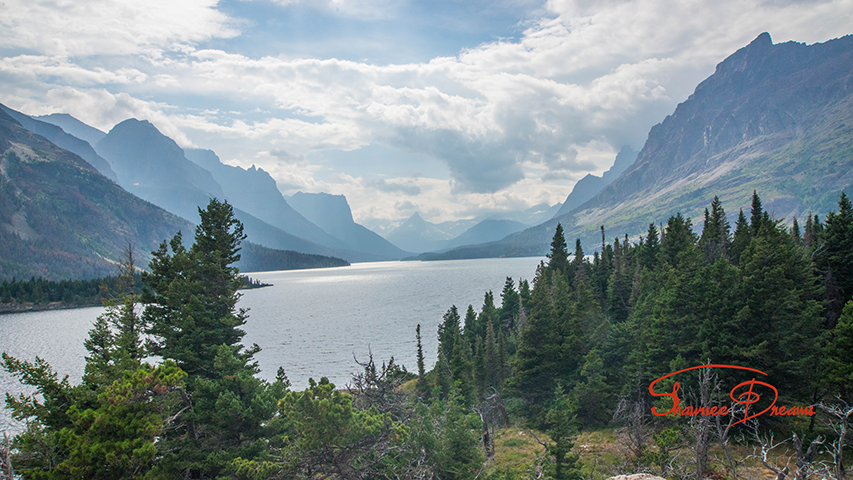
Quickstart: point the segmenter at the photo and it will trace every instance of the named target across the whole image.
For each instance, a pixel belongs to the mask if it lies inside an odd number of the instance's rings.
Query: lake
[[[296,390],[307,387],[309,378],[327,377],[333,384],[344,387],[358,367],[354,358],[363,361],[371,351],[377,364],[392,357],[410,371],[417,372],[415,328],[421,324],[422,341],[428,369],[434,364],[437,354],[437,327],[450,306],[456,305],[463,320],[469,303],[479,312],[485,292],[492,290],[498,307],[506,277],[512,277],[517,285],[520,278],[531,281],[541,257],[463,260],[427,262],[387,262],[363,263],[337,268],[250,273],[250,277],[274,286],[244,291],[238,306],[249,309],[243,344],[257,343],[263,350],[255,356],[261,368],[261,377],[272,381],[279,366],[283,367]],[[0,350],[20,359],[32,361],[36,355],[47,360],[62,376],[67,375],[72,383],[79,383],[85,363],[83,343],[101,307],[0,315]],[[0,370],[0,391],[22,392],[22,387],[4,371]],[[0,415],[0,431],[17,429],[4,410]]]

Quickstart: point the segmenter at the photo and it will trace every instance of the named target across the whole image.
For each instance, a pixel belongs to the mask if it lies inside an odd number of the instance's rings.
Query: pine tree
[[[803,245],[803,240],[801,234],[800,228],[797,221],[797,217],[794,217],[791,228],[791,236],[795,243],[799,245]]]
[[[829,328],[833,328],[837,322],[843,307],[853,296],[853,207],[848,197],[842,192],[838,204],[839,208],[838,212],[830,212],[827,216],[820,237],[822,248],[817,251],[815,260],[818,268],[823,277],[828,301],[827,310],[827,323]]]
[[[760,199],[755,190],[752,197],[750,223],[750,232],[753,237],[759,235],[764,220],[762,207]]]
[[[172,361],[166,360],[155,367],[141,362],[144,353],[140,339],[141,321],[135,308],[136,298],[132,290],[134,267],[132,251],[129,246],[120,265],[119,302],[111,300],[105,302],[106,312],[99,316],[84,345],[88,351],[82,385],[70,387],[66,378],[60,383],[48,364],[37,358],[34,364],[19,361],[4,355],[4,367],[27,384],[34,386],[44,402],[31,398],[7,399],[15,417],[28,420],[28,430],[17,438],[18,450],[25,460],[18,465],[26,478],[66,478],[129,479],[144,476],[151,468],[163,444],[158,440],[170,423],[184,418],[175,406],[179,401],[178,391],[182,391],[185,374]]]
[[[530,312],[531,291],[529,282],[526,280],[519,280],[519,297],[521,304],[521,308],[525,318]]]
[[[679,269],[685,260],[685,255],[692,256],[695,254],[695,249],[696,237],[692,230],[692,224],[690,219],[683,217],[679,212],[677,215],[669,218],[664,239],[661,244],[661,255],[663,260],[667,262],[675,268]]]
[[[519,295],[516,291],[512,278],[507,277],[503,290],[501,294],[502,300],[502,304],[500,312],[500,319],[502,327],[508,332],[516,332],[516,327],[515,323],[520,311],[520,302]]]
[[[483,379],[482,392],[488,392],[492,387],[501,392],[503,382],[502,369],[499,347],[492,323],[488,321],[486,337],[483,346]]]
[[[775,222],[762,227],[760,236],[754,238],[740,260],[738,287],[742,306],[735,316],[741,342],[732,348],[740,354],[739,364],[748,365],[766,372],[780,383],[774,385],[782,392],[798,398],[810,398],[819,369],[817,341],[821,322],[820,315],[822,290],[813,277],[814,266],[810,258],[794,243],[784,227]]]
[[[565,239],[563,229],[560,223],[558,223],[551,244],[551,251],[547,256],[550,260],[547,267],[553,272],[565,272],[568,261],[567,245]]]
[[[749,245],[752,236],[750,232],[750,228],[743,210],[741,209],[736,223],[736,227],[732,243],[731,252],[731,258],[734,264],[739,264],[740,257]]]
[[[482,337],[484,334],[484,327],[480,325],[477,315],[472,305],[469,304],[466,312],[463,329],[463,336],[465,337],[466,341],[472,348],[472,354],[476,343],[476,339]]]
[[[454,304],[445,314],[442,322],[438,328],[438,335],[439,351],[450,364],[452,361],[454,352],[455,344],[461,336],[460,319],[457,308]]]
[[[428,396],[430,389],[426,379],[426,375],[421,333],[420,324],[418,324],[416,328],[417,352],[417,358],[418,378],[417,389],[419,396],[424,397]]]
[[[847,403],[853,402],[853,300],[849,300],[845,306],[837,324],[830,334],[830,339],[825,348],[825,356],[823,372],[825,381],[829,388],[830,392],[840,394]]]
[[[250,459],[265,453],[255,445],[270,433],[270,423],[279,399],[273,398],[270,385],[256,378],[258,368],[252,357],[259,351],[257,345],[244,350],[240,342],[245,333],[240,327],[246,322],[246,311],[235,307],[240,295],[236,290],[244,283],[234,263],[239,260],[240,243],[245,237],[241,224],[234,216],[232,205],[212,199],[204,210],[199,209],[200,217],[193,245],[187,250],[183,245],[180,233],[154,251],[150,267],[151,273],[144,275],[146,308],[143,317],[149,325],[148,333],[154,338],[150,345],[154,353],[176,362],[187,374],[187,388],[192,404],[183,427],[162,438],[161,442],[170,453],[159,462],[158,467],[163,476],[187,475],[217,476],[236,458]]]
[[[718,258],[727,258],[729,247],[731,242],[730,227],[720,200],[716,195],[711,204],[711,211],[705,210],[705,221],[702,234],[699,243],[703,250],[708,263],[713,263]]]
[[[641,250],[640,261],[642,267],[652,269],[655,267],[658,253],[660,246],[659,233],[654,223],[650,223],[645,240],[643,249]]]
[[[550,470],[550,477],[556,480],[578,480],[582,478],[578,463],[579,459],[578,455],[572,453],[576,431],[575,423],[576,419],[575,410],[568,396],[561,387],[556,387],[553,404],[546,417],[549,426],[548,433],[553,443],[547,446],[547,453],[554,458],[553,466]]]

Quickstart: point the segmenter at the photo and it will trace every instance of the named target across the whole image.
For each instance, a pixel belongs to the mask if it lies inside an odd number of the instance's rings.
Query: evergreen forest
[[[392,359],[378,364],[370,357],[347,387],[332,385],[323,377],[302,391],[293,390],[282,368],[272,383],[257,379],[256,346],[241,345],[247,313],[236,306],[242,281],[235,265],[244,235],[230,205],[213,200],[201,214],[192,245],[186,248],[180,233],[155,250],[140,292],[134,285],[132,255],[121,266],[120,294],[98,319],[86,342],[87,362],[82,382],[74,387],[38,357],[32,362],[3,355],[3,367],[37,392],[7,398],[8,409],[28,427],[12,440],[3,472],[33,479],[206,478],[265,479],[507,479],[514,478],[597,479],[620,473],[650,472],[669,478],[745,479],[750,478],[742,446],[777,479],[846,478],[844,459],[853,401],[853,206],[843,193],[835,211],[786,224],[763,210],[757,193],[748,213],[741,211],[732,227],[717,197],[706,209],[701,231],[679,213],[633,242],[626,236],[607,241],[605,230],[591,258],[577,240],[572,253],[558,224],[547,261],[540,264],[532,282],[507,279],[499,300],[488,291],[479,310],[450,307],[438,328],[437,363],[427,372],[419,327],[417,372],[409,372]],[[576,441],[579,432],[611,431],[626,448],[622,456],[603,469],[585,464]],[[496,440],[508,426],[529,431],[543,452],[531,463],[506,466]],[[751,368],[700,368],[671,377],[674,372],[710,364]],[[746,397],[729,396],[735,385],[750,385]],[[774,454],[790,439],[788,455]],[[768,384],[778,395],[769,405]],[[730,415],[708,414],[726,406]]]

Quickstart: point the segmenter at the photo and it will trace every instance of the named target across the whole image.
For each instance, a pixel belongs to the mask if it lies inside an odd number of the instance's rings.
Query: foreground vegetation
[[[132,288],[133,261],[123,264],[124,292],[97,321],[85,346],[89,353],[82,383],[74,388],[39,358],[31,363],[3,355],[4,368],[38,390],[35,396],[6,397],[14,417],[27,422],[27,430],[13,439],[11,463],[24,478],[336,478],[344,479],[403,478],[421,479],[600,478],[617,473],[647,471],[678,478],[752,478],[759,465],[779,478],[844,477],[843,456],[853,396],[853,210],[845,195],[824,221],[810,215],[802,232],[796,220],[790,230],[764,212],[756,194],[749,218],[741,212],[733,233],[716,198],[707,211],[701,235],[694,234],[691,221],[677,214],[660,231],[654,224],[637,244],[621,237],[603,245],[589,262],[579,241],[572,257],[558,225],[547,264],[541,264],[532,283],[507,279],[499,304],[489,291],[480,310],[449,308],[438,330],[439,346],[436,367],[427,372],[418,329],[418,372],[411,374],[391,360],[378,366],[370,357],[345,392],[322,378],[303,391],[293,391],[281,368],[274,382],[257,380],[256,347],[241,347],[246,312],[235,308],[241,281],[235,265],[243,235],[229,204],[213,201],[202,213],[192,247],[184,248],[180,234],[155,251],[140,295]],[[778,405],[816,407],[817,415],[761,416],[736,424],[747,412],[728,398],[730,388],[757,375],[734,369],[706,368],[662,380],[651,394],[650,383],[670,373],[709,362],[759,369],[779,393]],[[731,405],[732,415],[653,416],[674,406],[661,392],[678,391],[683,404],[706,408]],[[164,359],[157,367],[143,361],[152,355]],[[788,470],[782,449],[791,446]]]

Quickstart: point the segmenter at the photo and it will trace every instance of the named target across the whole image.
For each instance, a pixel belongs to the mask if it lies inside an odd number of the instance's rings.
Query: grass
[[[615,475],[641,473],[662,474],[660,466],[652,464],[635,468],[629,460],[630,456],[619,434],[613,428],[586,432],[582,432],[576,437],[574,453],[578,454],[583,480],[603,480]],[[545,449],[538,440],[547,443],[551,440],[545,434],[520,427],[512,427],[495,431],[495,458],[487,463],[482,478],[501,475],[505,478],[528,479],[536,478],[545,455]],[[765,466],[754,455],[754,448],[731,441],[730,453],[736,461],[740,480],[775,480],[776,474]],[[679,480],[694,471],[693,454],[685,439],[681,438],[678,447],[671,451],[672,463],[680,473],[669,472],[664,476],[670,480]],[[786,443],[769,452],[768,463],[783,469],[787,462],[790,472],[787,478],[793,478],[796,471],[796,458],[790,437],[777,437],[776,442],[786,438]],[[709,453],[706,477],[716,480],[733,480],[721,447],[717,444],[712,444]],[[650,438],[648,451],[657,452],[656,448]],[[817,461],[832,461],[826,454],[822,454]]]

